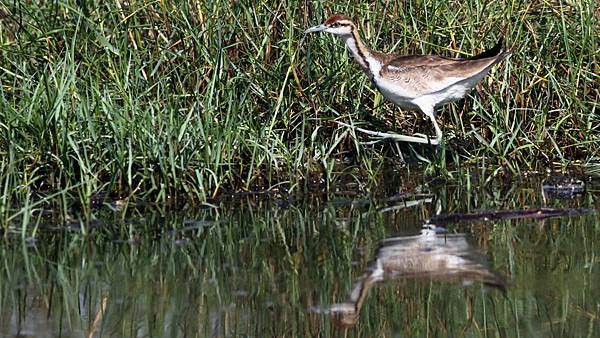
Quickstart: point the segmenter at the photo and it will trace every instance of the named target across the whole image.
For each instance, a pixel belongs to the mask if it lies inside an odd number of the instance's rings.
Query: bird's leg
[[[442,139],[442,132],[437,122],[435,117],[435,113],[431,114],[428,114],[428,115],[433,123],[435,131],[436,131],[436,139],[431,143],[436,145],[440,143]]]
[[[418,104],[422,112],[431,119],[432,122],[436,133],[435,139],[430,141],[432,145],[439,145],[442,140],[442,132],[436,120],[435,111],[435,107],[427,102],[423,102],[420,104]]]

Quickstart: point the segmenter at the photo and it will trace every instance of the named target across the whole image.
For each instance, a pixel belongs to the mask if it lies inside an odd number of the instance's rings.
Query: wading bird
[[[377,52],[370,49],[360,39],[357,28],[351,19],[347,16],[336,14],[327,19],[323,24],[306,29],[305,34],[323,31],[340,37],[344,42],[356,61],[381,93],[389,100],[400,107],[413,110],[419,110],[430,118],[434,126],[436,134],[435,139],[428,137],[402,135],[390,133],[376,132],[360,128],[358,130],[383,139],[393,139],[399,141],[435,144],[440,144],[442,133],[435,119],[435,110],[437,106],[461,99],[485,76],[492,66],[506,58],[510,53],[502,49],[502,38],[493,48],[473,57],[464,59],[443,57],[434,55],[408,55],[402,56]]]

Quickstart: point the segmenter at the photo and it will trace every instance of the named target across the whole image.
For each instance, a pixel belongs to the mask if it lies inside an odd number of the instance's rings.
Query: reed
[[[88,208],[96,192],[108,192],[119,198],[138,197],[164,202],[174,199],[202,201],[226,191],[267,190],[307,191],[311,178],[323,174],[328,184],[349,171],[374,182],[386,158],[398,156],[395,145],[361,146],[361,137],[331,121],[335,120],[410,132],[429,132],[419,125],[428,125],[419,114],[399,111],[372,88],[340,44],[331,42],[329,37],[304,38],[300,32],[334,12],[347,13],[357,21],[366,42],[376,50],[401,53],[435,53],[450,56],[466,56],[490,46],[503,35],[514,56],[493,70],[474,97],[438,110],[446,137],[442,150],[404,145],[399,148],[408,160],[428,159],[436,169],[469,165],[502,166],[513,173],[550,164],[595,163],[600,148],[598,19],[594,1],[387,1],[347,3],[325,8],[323,2],[173,1],[112,1],[3,2],[0,6],[0,175],[2,186],[0,213],[5,222],[27,201],[35,203],[57,193],[60,206],[72,198]],[[359,169],[340,169],[339,163]]]

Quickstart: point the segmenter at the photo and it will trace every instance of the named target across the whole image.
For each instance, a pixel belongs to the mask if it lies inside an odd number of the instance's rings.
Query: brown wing
[[[495,55],[481,58],[478,56],[468,59],[459,59],[447,58],[439,56],[429,55],[406,56],[396,57],[383,66],[380,72],[381,77],[397,83],[402,83],[406,86],[410,86],[411,90],[416,96],[433,93],[444,89],[458,82],[473,78],[488,70],[492,66],[503,59],[508,54],[499,49]],[[479,55],[489,54],[491,51],[487,51]]]
[[[451,64],[459,61],[474,60],[478,60],[490,58],[499,58],[500,61],[511,53],[502,49],[503,40],[501,37],[494,47],[470,58],[452,58],[434,55],[413,55],[399,56],[391,54],[384,54],[375,52],[380,59],[384,60],[384,64],[392,66],[416,67],[425,66],[433,66],[447,64]]]

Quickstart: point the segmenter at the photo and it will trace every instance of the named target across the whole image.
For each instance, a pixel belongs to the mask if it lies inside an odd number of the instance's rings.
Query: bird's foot
[[[333,121],[339,125],[350,128],[368,135],[373,139],[372,141],[362,142],[360,144],[369,145],[374,144],[385,141],[407,142],[436,145],[439,144],[440,140],[421,134],[415,134],[415,136],[404,135],[393,133],[374,131],[358,127],[341,122],[337,121]]]

